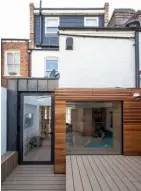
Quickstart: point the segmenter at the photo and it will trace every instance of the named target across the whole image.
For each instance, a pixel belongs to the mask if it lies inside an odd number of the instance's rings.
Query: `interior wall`
[[[92,118],[92,109],[90,108],[84,108],[83,111],[83,135],[86,136],[91,136],[93,131]]]
[[[111,108],[107,108],[106,111],[106,129],[109,131],[113,132],[113,128],[110,128],[110,112],[114,110]]]
[[[83,124],[84,116],[83,118],[84,109],[82,108],[78,108],[77,111],[77,128],[80,133],[83,133],[84,129],[84,122]]]
[[[121,152],[122,144],[122,104],[120,103],[113,103],[113,137],[114,135],[113,140],[113,146],[115,149],[116,150]]]
[[[74,132],[77,132],[78,130],[77,125],[78,127],[77,118],[77,109],[72,109],[71,112],[71,119],[72,127]]]
[[[28,141],[31,137],[36,136],[38,136],[38,128],[37,113],[37,106],[35,105],[28,104],[24,104],[24,116],[22,117],[25,117],[25,114],[28,113],[32,113],[33,115],[33,122],[32,126],[28,127],[29,128],[24,128],[24,119],[26,118],[23,118],[23,125],[24,131],[24,135],[23,139],[25,143],[27,139]]]

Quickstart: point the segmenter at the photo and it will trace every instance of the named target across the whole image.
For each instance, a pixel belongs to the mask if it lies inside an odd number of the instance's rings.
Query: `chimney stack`
[[[106,2],[104,6],[105,11],[104,16],[104,26],[107,27],[109,20],[109,3]]]
[[[31,2],[29,6],[30,8],[30,46],[29,44],[30,48],[34,48],[34,4],[32,3]]]

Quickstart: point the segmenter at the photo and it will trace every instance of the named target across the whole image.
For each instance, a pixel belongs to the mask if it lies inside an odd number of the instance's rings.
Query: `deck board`
[[[79,167],[79,170],[82,182],[83,188],[84,191],[89,191],[87,190],[92,191],[91,183],[88,176],[87,177],[87,173],[84,165],[82,160],[81,156],[77,156],[76,158],[78,167]]]
[[[141,172],[141,164],[138,164],[133,158],[127,157],[126,156],[126,160],[133,164],[139,169],[140,169]]]
[[[138,180],[141,184],[141,176],[137,173],[136,172],[134,169],[129,166],[122,160],[121,159],[114,156],[113,158],[115,158],[117,163],[118,164],[123,168],[124,168],[127,173],[131,175],[129,175],[130,177],[133,176],[135,180],[132,181],[134,181]]]
[[[118,186],[121,191],[124,190],[125,191],[129,191],[129,190],[123,182],[119,177],[118,175],[112,168],[108,163],[105,159],[104,161],[104,158],[102,156],[98,156],[99,159],[106,169],[111,177],[112,177],[115,182]]]
[[[99,184],[97,179],[92,169],[91,165],[90,165],[86,156],[84,156],[82,157],[83,163],[87,172],[87,176],[88,176],[91,183],[92,189],[97,191],[101,191],[101,189],[100,184]]]
[[[82,191],[114,191],[141,191],[141,182],[140,169],[141,157],[134,157],[107,155],[73,155],[71,156],[67,156],[66,176],[67,180],[66,185],[66,190],[69,191]]]
[[[121,156],[117,158],[117,156],[115,156],[115,158],[121,160],[119,161],[125,162],[126,166],[128,166],[128,168],[130,168],[134,170],[137,174],[141,176],[141,172],[140,168],[141,166],[139,167],[136,166],[135,163],[133,163],[127,160],[127,157],[125,157]]]
[[[117,191],[121,191],[120,190],[112,178],[109,174],[108,172],[103,165],[97,156],[93,156],[93,160],[94,160],[96,164],[99,169],[99,170],[104,177],[111,190]]]
[[[74,191],[74,187],[73,183],[74,185],[73,178],[72,170],[71,159],[69,155],[66,160],[66,169],[67,173],[66,182],[66,190],[69,191]]]
[[[113,163],[113,159],[112,161],[108,156],[103,156],[103,157],[111,167],[116,173],[126,186],[130,191],[137,190],[135,186],[130,182],[133,181],[132,179],[129,180],[130,175],[129,177],[125,172],[124,174],[124,170],[122,167],[121,169],[116,166],[114,162]],[[135,179],[133,180],[135,181]]]
[[[72,168],[73,179],[74,185],[74,190],[85,191],[83,190],[82,181],[80,175],[79,168],[77,164],[76,157],[75,156],[71,156]]]
[[[53,167],[54,166],[40,165],[19,165],[6,179],[2,184],[2,191],[24,191],[22,190],[29,191],[33,191],[31,190],[39,191],[43,190],[54,191],[65,191],[66,189],[66,180],[65,175],[59,174],[54,174]]]

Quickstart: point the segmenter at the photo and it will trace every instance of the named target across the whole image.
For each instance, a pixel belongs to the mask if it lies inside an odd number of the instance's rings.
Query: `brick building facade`
[[[11,53],[15,51],[18,51],[20,55],[20,71],[19,75],[14,76],[17,77],[28,77],[28,40],[9,40],[3,39],[1,45],[1,85],[2,87],[6,87],[7,83],[7,77],[14,77],[12,76],[14,75],[9,75],[6,71],[6,56],[7,52],[9,52]]]
[[[133,9],[114,9],[114,10],[110,19],[109,24],[108,22],[108,27],[124,27],[127,22],[135,20],[139,20],[141,23],[141,10],[138,10],[137,12]]]

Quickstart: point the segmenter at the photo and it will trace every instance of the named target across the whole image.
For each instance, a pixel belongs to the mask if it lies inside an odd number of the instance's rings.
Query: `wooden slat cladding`
[[[55,100],[55,159],[54,163],[55,173],[65,173],[66,171],[66,103],[65,99],[64,101]]]
[[[141,155],[141,101],[137,101],[133,100],[132,101],[126,100],[128,101],[124,101],[123,109],[123,113],[124,131],[124,154],[127,155]]]
[[[59,89],[55,89],[55,172],[58,173],[65,173],[66,169],[65,170],[66,150],[66,133],[65,129],[66,115],[66,102],[69,101],[119,101],[123,101],[123,154],[126,155],[141,155],[141,100],[133,100],[133,93],[140,93],[141,95],[141,89],[130,88],[124,89],[126,88],[98,88],[94,89],[90,88],[57,88]]]

